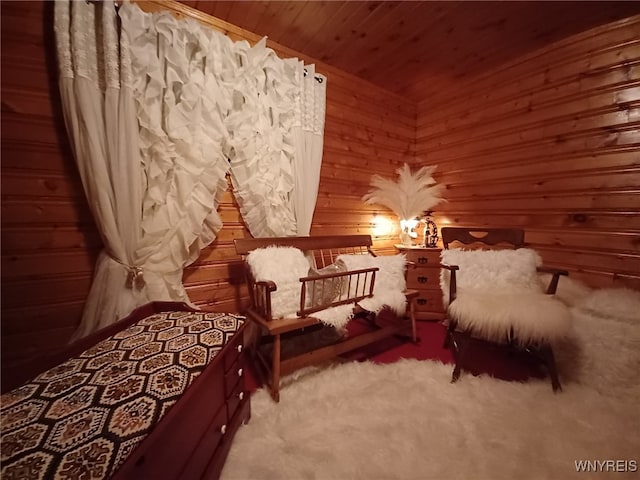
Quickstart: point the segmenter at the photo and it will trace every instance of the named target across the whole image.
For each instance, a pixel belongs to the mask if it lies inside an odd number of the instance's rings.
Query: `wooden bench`
[[[310,261],[310,267],[321,269],[334,263],[339,254],[376,254],[371,250],[372,240],[369,235],[350,235],[346,236],[278,237],[234,240],[236,250],[245,260],[245,272],[251,303],[246,315],[260,330],[253,351],[270,390],[273,399],[279,402],[279,391],[280,377],[303,367],[319,363],[394,335],[410,333],[410,338],[416,343],[415,302],[419,292],[414,290],[404,292],[408,303],[407,316],[390,315],[390,321],[378,322],[376,316],[360,308],[356,302],[372,296],[378,267],[300,278],[300,307],[295,316],[283,318],[272,318],[271,295],[278,289],[273,281],[255,281],[245,257],[253,250],[270,246],[294,247],[300,249]],[[312,315],[319,310],[346,304],[354,304],[354,319],[363,318],[370,327],[365,332],[343,337],[328,345],[315,347],[285,358],[281,351],[282,336],[310,332],[323,324]],[[325,281],[340,277],[352,287],[329,303],[309,307],[308,300],[318,282]],[[266,342],[272,343],[271,358],[261,352],[260,347]]]

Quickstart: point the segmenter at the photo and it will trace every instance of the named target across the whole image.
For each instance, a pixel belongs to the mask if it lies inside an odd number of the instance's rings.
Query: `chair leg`
[[[470,336],[467,332],[458,332],[452,331],[450,334],[452,345],[452,350],[454,355],[455,363],[454,369],[452,375],[451,383],[455,383],[460,377],[462,365],[466,357]]]
[[[409,313],[412,329],[412,342],[418,345],[419,341],[417,334],[416,319],[416,309],[415,307],[416,299],[412,298],[409,303]]]
[[[280,369],[281,345],[281,341],[280,334],[276,334],[273,339],[272,366],[271,395],[275,402],[279,402],[279,391]]]
[[[551,379],[552,387],[554,392],[562,391],[562,388],[559,379],[556,367],[555,360],[552,348],[550,344],[545,344],[539,347],[540,355],[547,369]]]
[[[450,319],[447,328],[443,345],[443,348],[450,348],[453,335],[453,333],[457,326],[457,322],[454,321]]]

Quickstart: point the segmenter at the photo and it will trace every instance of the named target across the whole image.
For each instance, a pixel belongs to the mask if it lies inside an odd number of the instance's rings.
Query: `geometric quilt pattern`
[[[204,369],[244,323],[244,317],[232,314],[182,311],[157,313],[143,319],[88,349],[79,355],[41,374],[31,382],[1,396],[0,415],[1,440],[0,438],[1,479],[100,479],[110,477],[178,399],[189,385]]]

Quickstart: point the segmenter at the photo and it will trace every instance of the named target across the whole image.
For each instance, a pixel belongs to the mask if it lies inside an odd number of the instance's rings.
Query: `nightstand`
[[[407,260],[415,264],[407,270],[407,289],[414,289],[420,292],[416,302],[416,320],[442,320],[444,317],[443,296],[440,286],[440,248],[414,247],[409,247],[402,245],[395,245],[396,249],[401,253],[406,254]]]

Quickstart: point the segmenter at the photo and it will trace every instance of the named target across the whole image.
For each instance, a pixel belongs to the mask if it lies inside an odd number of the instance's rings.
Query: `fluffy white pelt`
[[[554,297],[559,299],[569,306],[575,307],[586,312],[602,317],[609,317],[633,323],[640,323],[640,291],[622,287],[614,287],[593,289],[581,282],[568,276],[561,276]],[[552,276],[546,273],[539,276],[543,289],[546,289]]]
[[[448,312],[464,329],[472,329],[477,336],[498,342],[505,341],[508,337],[512,327],[515,339],[521,343],[526,343],[542,341],[549,342],[565,337],[569,334],[571,327],[571,315],[567,306],[554,297],[540,292],[496,293],[490,290],[470,289],[459,288],[456,300],[450,304]]]
[[[252,418],[236,435],[221,476],[222,480],[340,479],[359,480],[438,480],[442,479],[481,480],[557,480],[591,478],[614,478],[623,480],[637,478],[637,472],[576,473],[575,462],[581,460],[640,460],[640,396],[638,372],[640,368],[640,325],[607,318],[597,318],[580,311],[575,318],[575,329],[570,348],[558,344],[555,352],[563,386],[562,393],[553,393],[548,379],[531,379],[525,383],[501,381],[490,377],[466,374],[455,384],[450,383],[452,366],[430,361],[404,360],[385,365],[350,362],[331,367],[309,369],[284,378],[280,403],[274,403],[265,390],[259,390],[252,398]]]
[[[309,263],[301,250],[291,247],[270,246],[251,251],[247,256],[247,262],[251,269],[254,278],[258,281],[265,281],[270,280],[276,283],[278,289],[271,295],[272,305],[272,318],[294,316],[300,306],[301,287],[299,279],[308,275]]]
[[[571,317],[568,309],[561,301],[543,293],[537,273],[535,268],[542,263],[539,255],[531,249],[504,250],[468,250],[452,249],[442,251],[442,262],[448,264],[461,267],[456,273],[457,285],[457,297],[448,308],[448,312],[462,328],[473,329],[475,334],[494,341],[503,341],[507,339],[512,328],[516,340],[523,343],[543,341],[547,342],[565,337],[569,332],[571,325]],[[450,274],[448,270],[443,269],[441,275],[441,284],[446,306],[448,303]]]
[[[611,308],[607,310],[602,308],[598,317],[578,307],[571,308],[574,321],[574,329],[569,337],[554,345],[554,352],[561,380],[564,385],[578,384],[587,386],[605,396],[611,396],[620,399],[626,399],[640,405],[640,322],[629,322],[621,317],[617,317],[615,313],[620,306],[609,303]],[[636,434],[636,439],[640,440],[640,435]]]
[[[592,289],[583,283],[570,276],[560,276],[557,288],[554,297],[560,300],[567,305],[573,306],[580,302],[592,292]],[[552,275],[547,273],[539,273],[539,278],[543,291],[546,291],[552,278]]]
[[[606,288],[602,289],[594,290],[591,294],[582,298],[576,305],[579,309],[601,316],[611,316],[626,321],[640,324],[640,292],[638,291],[626,288]]]
[[[314,313],[312,315],[326,325],[335,327],[339,331],[343,331],[348,323],[353,317],[354,304],[346,304],[327,308]]]
[[[518,290],[541,291],[536,269],[541,263],[541,258],[534,250],[522,248],[514,250],[471,250],[455,249],[443,250],[441,254],[442,263],[461,267],[456,273],[457,288],[473,288],[494,289],[502,292],[512,290]],[[445,269],[441,269],[440,281],[442,290],[445,294],[445,307],[448,303],[450,272]]]
[[[406,264],[406,256],[402,254],[389,256],[355,255],[345,255],[337,256],[336,262],[342,262],[348,270],[355,270],[373,267],[378,267],[374,287],[373,297],[364,299],[357,303],[363,308],[376,313],[386,306],[399,315],[403,315],[406,310],[406,298],[404,292],[406,288],[405,272]]]

